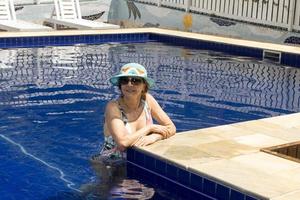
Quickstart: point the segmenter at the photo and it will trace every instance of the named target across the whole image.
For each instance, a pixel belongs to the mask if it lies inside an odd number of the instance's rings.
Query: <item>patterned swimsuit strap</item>
[[[141,103],[143,107],[143,109],[145,112],[147,124],[150,123],[152,124],[153,122],[150,109],[148,105],[146,100],[142,99],[141,98]],[[121,113],[121,117],[123,122],[125,123],[123,124],[127,124],[128,123],[128,119],[123,108],[121,106],[119,100],[115,101],[117,102],[119,109]]]
[[[128,119],[123,108],[121,106],[119,100],[116,100],[116,101],[118,105],[118,107],[121,113],[121,118],[125,125],[126,124],[128,123]]]
[[[143,100],[142,101],[144,105],[144,109],[146,117],[146,123],[149,124],[153,124],[153,121],[150,108],[148,105],[147,101]]]

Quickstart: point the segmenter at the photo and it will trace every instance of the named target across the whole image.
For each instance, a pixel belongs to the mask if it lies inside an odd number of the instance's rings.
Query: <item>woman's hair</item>
[[[144,85],[145,83],[145,87],[143,91],[142,90],[142,95],[141,97],[144,101],[146,98],[146,93],[148,92],[149,88],[149,86],[147,82],[143,79],[142,78]],[[122,94],[121,86],[120,82],[118,82],[118,87]],[[123,94],[120,95],[123,96]]]

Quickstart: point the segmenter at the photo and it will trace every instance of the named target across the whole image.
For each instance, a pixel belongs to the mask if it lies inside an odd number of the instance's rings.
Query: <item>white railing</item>
[[[195,12],[207,14],[212,14],[218,16],[236,20],[271,26],[279,27],[287,29],[290,31],[295,30],[300,30],[300,1],[294,0],[134,0],[135,2],[139,2],[143,3],[152,4],[159,6],[163,6],[186,10],[185,11],[189,12]]]

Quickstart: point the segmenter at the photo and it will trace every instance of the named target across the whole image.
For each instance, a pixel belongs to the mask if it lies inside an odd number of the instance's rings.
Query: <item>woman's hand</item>
[[[157,141],[162,139],[162,135],[158,134],[151,134],[149,135],[143,136],[138,139],[134,144],[133,146],[146,146],[151,144]]]
[[[169,132],[168,127],[160,125],[159,125],[154,124],[150,125],[150,133],[156,133],[161,135],[164,139],[169,137]]]

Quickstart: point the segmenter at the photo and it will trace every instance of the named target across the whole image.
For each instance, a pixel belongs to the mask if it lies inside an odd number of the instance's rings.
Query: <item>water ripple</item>
[[[14,145],[18,146],[23,153],[28,156],[34,159],[52,169],[58,171],[60,175],[60,179],[66,183],[67,187],[78,192],[82,192],[82,191],[73,187],[75,184],[72,182],[66,179],[65,176],[64,172],[60,169],[54,166],[53,166],[45,161],[33,155],[28,152],[27,151],[21,144],[17,143],[9,138],[5,136],[2,134],[0,134],[0,138],[1,137],[5,140]]]

